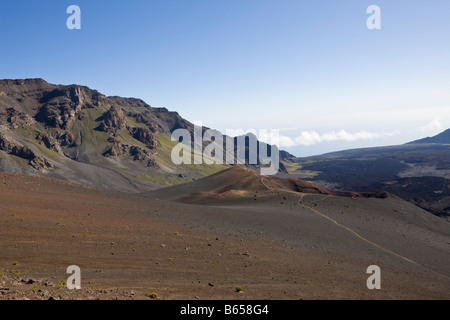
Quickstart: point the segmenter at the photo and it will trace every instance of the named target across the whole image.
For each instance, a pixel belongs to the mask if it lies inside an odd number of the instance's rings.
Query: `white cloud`
[[[420,126],[420,131],[425,132],[429,131],[442,130],[444,127],[439,118],[436,118],[434,119],[425,125],[421,127]]]
[[[281,135],[279,137],[279,148],[287,147],[300,146],[309,146],[325,142],[342,141],[348,141],[350,142],[360,140],[370,140],[383,137],[392,136],[394,133],[379,133],[364,131],[360,131],[352,133],[345,130],[338,131],[332,131],[321,134],[315,131],[302,131],[301,134],[293,138],[287,136]]]

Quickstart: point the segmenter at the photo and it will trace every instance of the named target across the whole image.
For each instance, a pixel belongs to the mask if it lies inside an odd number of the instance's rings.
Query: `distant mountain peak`
[[[410,142],[406,144],[425,144],[429,143],[444,144],[450,144],[450,129],[448,129],[432,137],[428,137]]]

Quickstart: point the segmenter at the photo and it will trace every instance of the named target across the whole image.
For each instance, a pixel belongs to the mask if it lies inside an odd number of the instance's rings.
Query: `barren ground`
[[[354,206],[336,197],[304,196],[302,204],[296,196],[273,193],[257,199],[243,199],[210,205],[185,204],[158,199],[151,195],[128,194],[97,189],[50,179],[0,172],[0,299],[264,299],[450,299],[449,265],[450,227],[443,219],[441,227],[434,216],[415,223],[416,208],[410,205],[411,215],[399,221],[402,203],[397,203],[399,216],[391,217],[381,199],[368,199],[373,202],[357,201]],[[68,290],[63,283],[68,277],[65,269],[71,265],[79,265],[82,277],[82,290]],[[368,290],[366,268],[372,264],[378,264],[382,271],[382,290]],[[341,226],[307,208],[312,208],[338,221]],[[375,244],[360,239],[342,226],[355,231]],[[382,214],[375,218],[367,206]],[[375,246],[391,249],[394,254]],[[242,292],[236,292],[236,286],[242,287]],[[333,210],[337,206],[347,210]],[[398,256],[410,258],[412,263]]]

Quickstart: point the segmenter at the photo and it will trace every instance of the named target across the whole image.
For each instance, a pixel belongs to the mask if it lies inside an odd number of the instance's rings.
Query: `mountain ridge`
[[[450,144],[450,128],[432,137],[428,137],[420,139],[407,143],[408,144],[420,144],[429,143],[446,144]]]
[[[194,125],[175,112],[164,108],[154,108],[141,99],[104,95],[98,91],[82,85],[62,85],[50,84],[40,77],[30,79],[0,80],[0,170],[30,174],[37,174],[126,191],[142,191],[162,187],[176,183],[182,183],[203,177],[229,167],[225,162],[208,166],[184,164],[177,166],[171,161],[171,151],[178,142],[170,140],[172,132],[178,129],[185,129],[189,132],[194,133]],[[104,182],[101,178],[82,172],[81,163],[91,166],[90,171],[100,168],[108,171],[114,178],[108,177]],[[261,164],[251,165],[246,157],[244,166],[257,167]],[[234,150],[237,155],[237,138],[234,138]],[[248,145],[244,145],[244,151],[248,152]],[[213,130],[216,134],[224,136],[219,131]],[[281,163],[280,170],[285,169]],[[203,132],[210,128],[204,127]],[[203,142],[203,148],[208,144]]]
[[[80,85],[52,85],[39,77],[34,79],[0,80],[0,171],[40,175],[98,187],[128,192],[144,192],[199,179],[231,167],[227,164],[199,165],[189,164],[175,165],[171,159],[171,152],[178,141],[171,141],[171,133],[177,129],[185,129],[192,134],[195,126],[175,112],[164,108],[154,108],[141,99],[106,96],[96,90]],[[298,178],[325,188],[363,192],[373,192],[385,190],[439,216],[450,217],[450,196],[446,186],[450,186],[450,165],[446,159],[450,159],[450,146],[439,141],[447,142],[450,129],[433,137],[413,141],[404,145],[346,150],[314,157],[298,158],[280,149],[280,167],[278,175],[290,178]],[[246,157],[243,166],[255,169],[260,165],[250,165],[248,161],[250,142],[245,140],[244,149],[239,149]],[[238,137],[233,137],[234,153],[238,154]],[[229,151],[224,149],[224,159]],[[203,142],[201,147],[205,147],[208,142]],[[203,133],[210,128],[203,127]]]
[[[381,189],[404,199],[432,213],[450,221],[450,161],[450,144],[431,142],[436,141],[420,139],[406,144],[381,147],[363,148],[344,150],[320,155],[301,158],[290,158],[286,166],[290,174],[298,178],[306,180],[319,185],[339,190],[356,190],[362,192],[374,192]],[[435,136],[441,138],[449,134],[449,129]]]

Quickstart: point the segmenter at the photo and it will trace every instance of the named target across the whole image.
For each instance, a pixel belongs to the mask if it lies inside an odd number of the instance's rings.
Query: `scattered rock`
[[[29,116],[24,113],[17,110],[13,108],[7,108],[5,112],[0,112],[0,124],[7,125],[10,129],[14,129],[29,126],[34,124],[35,120]]]

